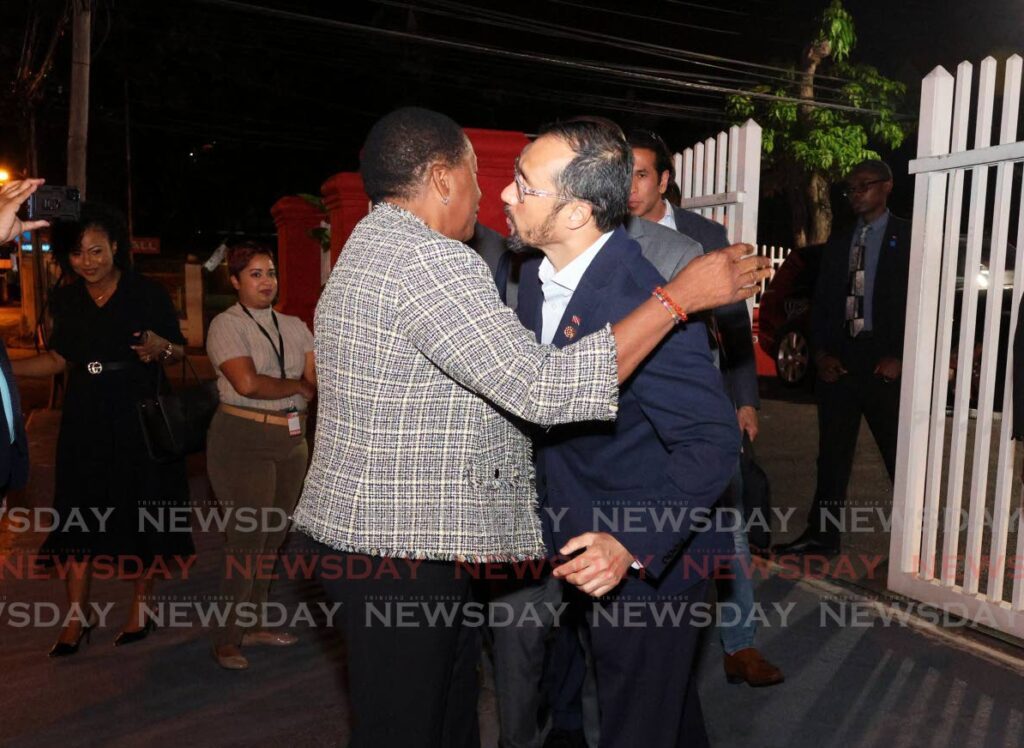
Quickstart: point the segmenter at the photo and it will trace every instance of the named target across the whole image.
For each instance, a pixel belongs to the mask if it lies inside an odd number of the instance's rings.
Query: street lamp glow
[[[0,168],[0,183],[4,183],[10,180],[10,173],[5,169]]]

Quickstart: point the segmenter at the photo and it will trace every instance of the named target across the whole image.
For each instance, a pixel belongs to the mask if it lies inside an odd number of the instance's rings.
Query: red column
[[[313,313],[320,293],[320,243],[309,234],[326,216],[309,203],[298,197],[289,196],[280,199],[271,208],[278,234],[279,309],[285,313],[298,316],[312,326]]]
[[[529,141],[523,132],[466,128],[465,132],[472,144],[477,157],[478,167],[478,179],[482,194],[478,218],[479,222],[504,235],[509,232],[500,195],[503,189],[512,181],[514,163],[516,158]]]
[[[361,176],[357,173],[338,173],[323,183],[321,189],[328,212],[331,229],[331,263],[333,267],[343,246],[355,226],[369,211],[369,200],[364,191]]]

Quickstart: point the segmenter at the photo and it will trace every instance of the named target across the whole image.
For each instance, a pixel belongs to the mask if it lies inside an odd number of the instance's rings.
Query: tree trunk
[[[823,175],[817,172],[806,172],[803,168],[794,165],[794,173],[787,180],[789,187],[787,191],[790,208],[794,247],[801,247],[826,241],[831,228],[831,211],[828,182]],[[798,98],[809,103],[798,105],[798,120],[803,127],[809,128],[815,95],[814,82],[817,68],[831,53],[831,44],[826,40],[817,40],[806,47],[801,64]]]
[[[786,193],[789,208],[794,248],[799,248],[807,245],[807,236],[808,214],[806,196],[806,192],[800,183],[800,175],[794,173],[787,182]]]
[[[820,244],[827,241],[831,232],[832,218],[832,211],[830,201],[830,184],[824,175],[818,172],[812,172],[809,176],[806,188],[808,215],[807,229],[808,227],[807,244]]]
[[[78,188],[82,199],[86,199],[86,164],[89,98],[89,77],[91,50],[91,0],[72,0],[73,10],[73,29],[71,83],[67,163],[67,184]]]

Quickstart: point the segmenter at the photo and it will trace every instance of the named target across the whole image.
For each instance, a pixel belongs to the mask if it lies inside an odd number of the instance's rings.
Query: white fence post
[[[1012,370],[1012,355],[1000,341],[1013,335],[1024,290],[1024,193],[1020,197],[1012,291],[1005,291],[1012,195],[1021,188],[1017,163],[1024,161],[1024,142],[1017,133],[1024,60],[1016,54],[1006,61],[1002,98],[996,99],[997,62],[990,57],[981,62],[973,128],[969,127],[973,69],[967,62],[959,65],[955,81],[942,67],[936,68],[923,81],[917,158],[910,163],[909,171],[916,177],[896,472],[893,501],[888,582],[890,589],[1019,637],[1024,637],[1024,582],[1014,573],[1012,594],[1007,594],[1006,573],[1017,566],[1008,556],[1011,510],[1018,485],[1015,481],[1011,376],[1005,377],[1001,418],[996,428],[997,375]],[[948,381],[954,342],[957,350],[952,416],[947,426]],[[961,247],[965,177],[971,173],[966,239]],[[993,116],[997,100],[1001,110],[999,144],[991,145]],[[971,383],[978,355],[980,359],[979,384],[974,402]],[[1024,535],[1017,536],[1016,557],[1024,557]],[[1009,320],[1004,317],[1004,292],[1011,292]],[[964,528],[963,497],[966,490],[970,499]],[[989,201],[989,175],[995,166],[994,190]],[[981,330],[976,324],[980,303],[985,304]],[[966,147],[969,128],[976,133],[972,150]],[[1024,517],[1017,517],[1017,531],[1024,534]],[[941,528],[941,568],[936,568]],[[961,531],[968,536],[961,555]],[[959,324],[959,341],[954,341],[953,329]],[[987,263],[987,279],[983,278],[983,258]]]
[[[895,572],[912,573],[917,571],[921,540],[920,529],[924,490],[925,462],[920,451],[913,451],[912,445],[926,443],[930,417],[930,396],[938,280],[938,264],[932,260],[940,255],[945,203],[946,175],[941,173],[916,176],[905,337],[897,456],[890,552],[890,587]],[[953,77],[941,67],[936,67],[924,80],[921,98],[918,156],[931,156],[949,151],[953,89]]]

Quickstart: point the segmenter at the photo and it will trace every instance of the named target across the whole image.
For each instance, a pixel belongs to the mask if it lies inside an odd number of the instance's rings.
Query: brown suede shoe
[[[296,636],[287,632],[260,631],[249,633],[243,635],[242,646],[262,645],[277,646],[289,646],[294,644],[299,640]]]
[[[775,685],[784,681],[784,676],[780,669],[766,660],[757,649],[751,647],[740,650],[731,655],[724,655],[724,669],[728,682],[733,684],[746,683],[753,687],[762,687]]]

